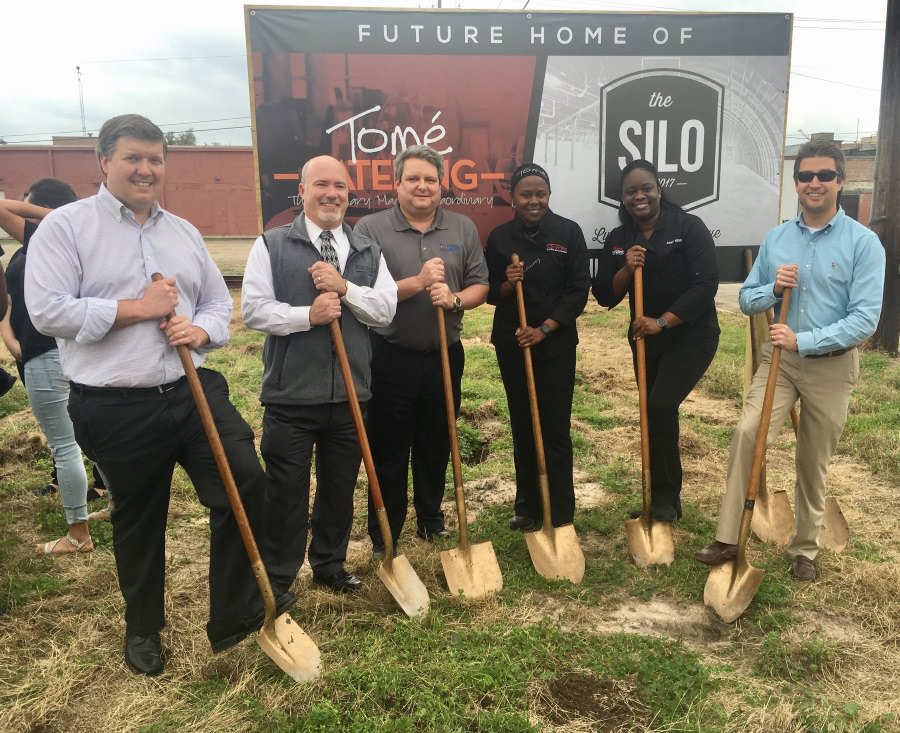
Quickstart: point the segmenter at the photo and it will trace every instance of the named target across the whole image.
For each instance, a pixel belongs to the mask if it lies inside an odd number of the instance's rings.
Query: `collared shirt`
[[[586,242],[578,224],[548,210],[536,227],[526,227],[518,216],[494,229],[488,237],[485,254],[488,265],[490,284],[488,303],[496,305],[491,340],[495,345],[519,348],[515,335],[519,322],[516,293],[501,297],[501,289],[506,280],[506,269],[513,253],[519,255],[526,271],[523,290],[527,320],[532,327],[539,327],[547,318],[556,321],[559,327],[536,347],[543,353],[575,347],[578,342],[576,319],[583,313],[591,283]]]
[[[444,262],[444,279],[451,291],[458,292],[473,284],[488,285],[488,270],[477,229],[468,217],[438,207],[432,224],[424,233],[412,227],[396,204],[391,208],[359,219],[354,231],[372,239],[380,245],[393,277],[398,281],[417,275],[426,261],[439,256]],[[411,351],[436,351],[440,347],[435,308],[427,290],[399,303],[395,317],[389,326],[375,330],[392,344]],[[448,345],[454,345],[460,338],[463,313],[446,310],[445,317]]]
[[[155,273],[176,277],[179,301],[175,311],[208,333],[210,341],[203,349],[190,351],[196,367],[204,362],[206,350],[227,344],[233,302],[221,274],[213,261],[198,230],[187,221],[164,210],[154,203],[147,221],[141,226],[132,212],[102,186],[96,195],[70,204],[47,214],[31,241],[25,279],[25,296],[28,312],[39,331],[58,339],[63,373],[73,382],[102,387],[148,387],[175,381],[185,374],[176,350],[170,346],[160,326],[162,319],[145,321],[113,330],[119,300],[140,299]]]
[[[773,292],[778,266],[796,263],[799,267],[798,285],[790,301],[787,324],[796,335],[800,355],[822,354],[856,345],[875,333],[881,310],[885,272],[885,251],[875,233],[849,217],[840,207],[835,215],[824,228],[811,233],[799,216],[773,229],[766,235],[752,269],[739,293],[739,305],[745,314],[751,315],[775,306],[777,319],[781,301]]]
[[[269,251],[262,236],[254,242],[245,269],[242,291],[242,317],[248,327],[270,334],[279,336],[310,330],[309,306],[295,306],[275,300],[274,288]],[[360,322],[368,326],[385,326],[391,322],[397,307],[397,286],[382,254],[374,287],[361,286],[347,282],[347,294],[340,299]],[[349,239],[341,226],[332,230],[333,242],[342,272],[346,267],[350,249]],[[321,229],[304,216],[307,232],[315,247],[321,253]]]
[[[625,292],[617,295],[613,285],[614,276],[625,264],[627,250],[637,243],[647,249],[643,275],[644,316],[656,318],[668,311],[678,316],[683,321],[680,325],[649,337],[646,343],[649,354],[674,342],[714,340],[719,332],[715,301],[719,278],[714,241],[701,218],[663,202],[659,219],[650,238],[645,238],[632,220],[612,230],[606,238],[592,286],[593,294],[601,305],[613,308],[624,298]],[[635,315],[634,279],[628,288],[632,322]]]

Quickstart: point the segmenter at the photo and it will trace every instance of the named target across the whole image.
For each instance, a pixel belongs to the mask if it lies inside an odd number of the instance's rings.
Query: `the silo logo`
[[[602,91],[599,202],[618,208],[621,196],[620,172],[629,162],[641,158],[649,160],[656,166],[667,198],[687,209],[693,209],[718,199],[719,189],[724,87],[696,73],[672,69],[655,69],[630,74],[606,85]]]

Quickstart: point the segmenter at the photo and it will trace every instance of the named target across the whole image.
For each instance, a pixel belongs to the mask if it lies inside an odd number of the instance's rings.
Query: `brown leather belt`
[[[834,357],[841,356],[851,351],[857,347],[855,346],[839,349],[827,353],[821,354],[816,354],[806,355],[805,358],[814,359]]]

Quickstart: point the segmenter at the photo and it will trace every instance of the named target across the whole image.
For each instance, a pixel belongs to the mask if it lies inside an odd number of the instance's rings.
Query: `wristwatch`
[[[453,299],[453,303],[452,312],[458,312],[462,310],[462,301],[458,295],[454,294]]]
[[[660,329],[663,330],[667,329],[669,324],[668,323],[665,318],[661,316],[662,317],[656,318],[656,322]]]
[[[539,328],[543,333],[545,336],[550,334],[551,332],[552,334],[552,329],[546,322],[541,324]]]

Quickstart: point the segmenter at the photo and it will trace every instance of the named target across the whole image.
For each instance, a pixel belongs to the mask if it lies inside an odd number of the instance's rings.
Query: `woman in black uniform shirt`
[[[590,286],[587,247],[579,225],[549,210],[550,185],[547,173],[539,165],[525,164],[513,172],[510,183],[515,219],[494,229],[488,237],[486,249],[490,288],[487,302],[496,306],[491,337],[506,392],[513,440],[517,490],[514,516],[509,525],[514,529],[531,530],[540,524],[542,514],[536,467],[536,458],[522,348],[531,348],[550,490],[552,523],[557,527],[572,522],[575,508],[572,447],[570,427],[578,336],[575,321],[585,307]],[[515,283],[522,280],[528,327],[520,329]],[[520,256],[520,265],[510,264],[513,252]]]
[[[712,361],[718,345],[719,329],[714,301],[718,285],[718,268],[713,240],[703,221],[664,199],[655,167],[646,160],[635,160],[624,168],[622,174],[622,203],[618,212],[622,225],[609,233],[600,257],[598,270],[591,290],[600,304],[612,308],[629,292],[632,320],[627,337],[634,356],[634,339],[645,339],[653,518],[658,521],[672,521],[681,517],[682,466],[680,457],[678,411],[680,405],[700,379]],[[633,299],[633,273],[637,266],[643,266],[644,299],[645,313],[642,319],[635,319]]]

